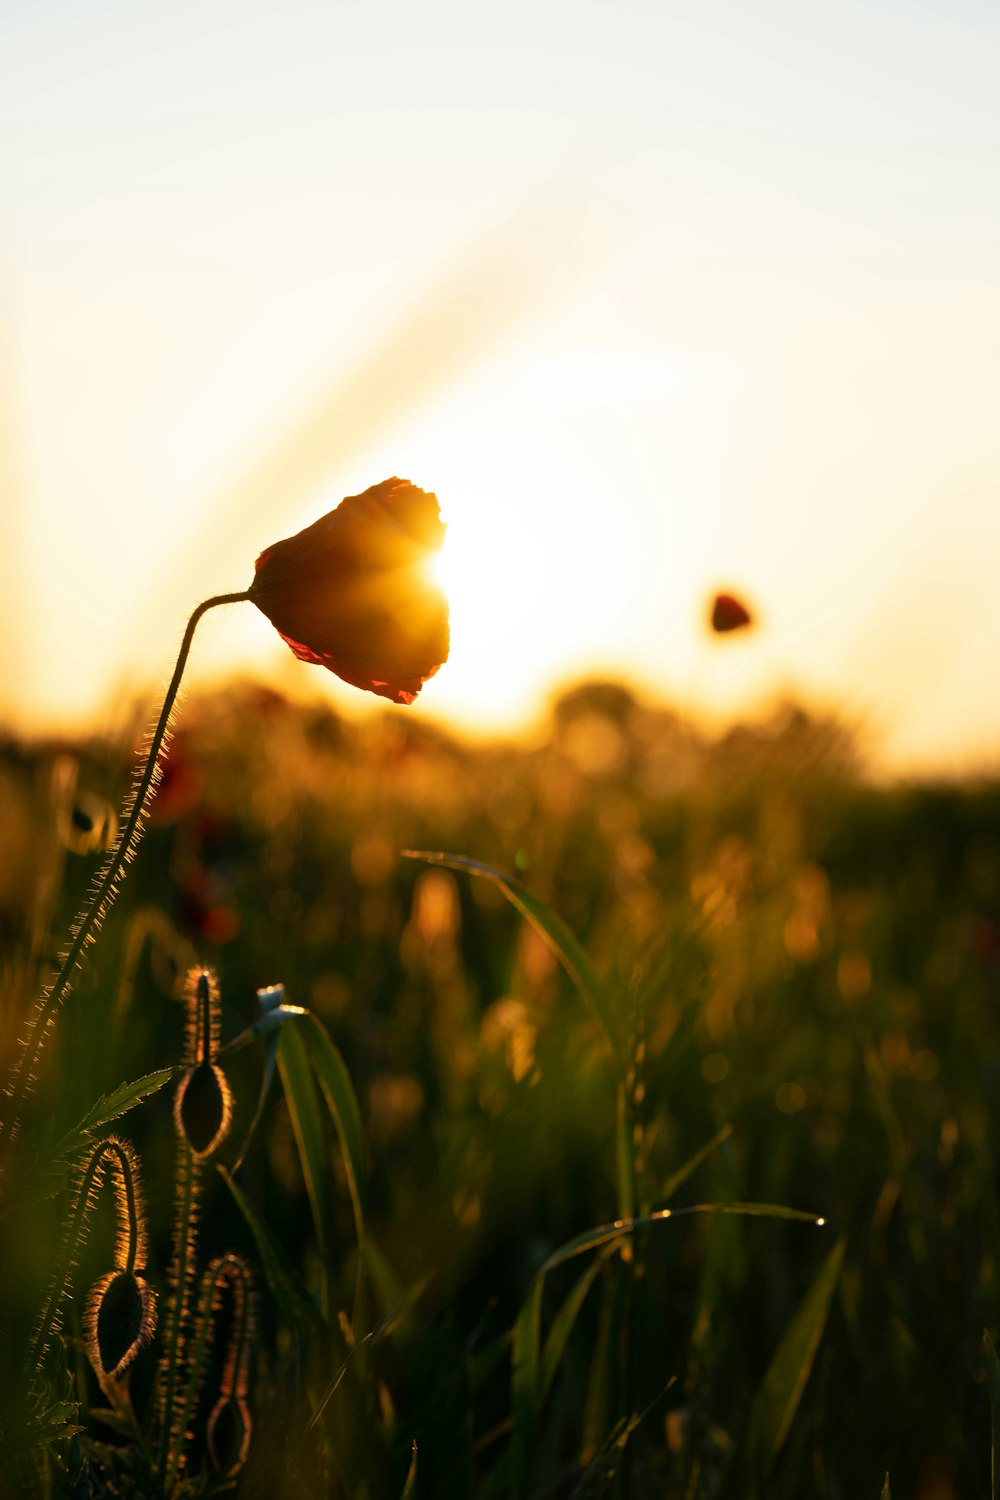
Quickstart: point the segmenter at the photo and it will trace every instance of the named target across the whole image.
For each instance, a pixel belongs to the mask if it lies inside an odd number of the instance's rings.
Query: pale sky
[[[885,767],[953,770],[1000,763],[1000,92],[1000,13],[991,2],[739,3],[259,4],[102,5],[11,0],[0,10],[0,459],[4,546],[0,554],[1,716],[19,729],[86,722],[167,676],[186,616],[202,596],[247,585],[259,550],[394,472],[438,493],[449,528],[454,654],[413,710],[486,729],[528,723],[560,677],[621,671],[651,692],[722,716],[789,691],[863,719]],[[202,625],[191,681],[247,666],[285,687],[302,674],[342,709],[359,696],[293,659],[250,605]],[[762,624],[745,640],[710,642],[702,625],[709,595],[724,586],[748,598]]]

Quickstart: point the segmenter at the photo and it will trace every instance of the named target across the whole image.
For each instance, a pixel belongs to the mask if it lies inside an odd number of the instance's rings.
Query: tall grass
[[[796,713],[714,743],[621,690],[594,685],[562,699],[543,747],[465,746],[399,715],[354,726],[251,687],[191,704],[151,811],[146,842],[23,1106],[15,1192],[3,1218],[3,1315],[11,1350],[3,1377],[2,1494],[457,1496],[773,1496],[990,1494],[995,1356],[981,1332],[997,1328],[996,1122],[991,1102],[998,1043],[1000,796],[993,787],[880,789],[864,781],[843,730]],[[115,803],[128,778],[127,755],[98,744],[59,749],[76,770],[58,781],[68,818],[35,795],[22,873],[5,887],[6,1033],[16,1030],[51,931],[71,912],[102,851],[68,846],[74,799]],[[7,785],[48,786],[49,746],[9,746],[0,762]],[[25,899],[32,860],[66,869],[51,911]]]

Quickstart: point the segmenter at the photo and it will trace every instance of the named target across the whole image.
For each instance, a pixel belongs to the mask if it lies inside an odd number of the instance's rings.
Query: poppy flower
[[[752,617],[746,606],[737,598],[727,593],[719,593],[714,598],[711,615],[711,627],[714,632],[723,634],[749,627],[752,623]]]
[[[322,665],[350,684],[402,704],[412,703],[423,685],[447,659],[449,647],[448,604],[442,591],[428,575],[427,562],[443,543],[445,530],[436,496],[396,477],[344,499],[336,509],[294,536],[270,546],[258,557],[249,597],[270,620],[299,660]]]

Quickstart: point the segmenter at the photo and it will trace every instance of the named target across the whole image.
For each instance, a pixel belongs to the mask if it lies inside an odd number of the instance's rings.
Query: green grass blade
[[[412,1444],[411,1459],[407,1478],[401,1496],[401,1500],[415,1500],[417,1492],[416,1482],[418,1449],[415,1439]]]
[[[616,1171],[618,1194],[618,1210],[620,1219],[635,1219],[637,1204],[634,1127],[635,1119],[628,1087],[625,1082],[620,1082],[617,1089],[616,1110]]]
[[[414,1338],[419,1331],[419,1323],[414,1314],[414,1309],[428,1283],[428,1279],[424,1278],[413,1287],[407,1288],[401,1282],[376,1241],[367,1236],[364,1249],[365,1261],[376,1304],[383,1317],[392,1317],[393,1330],[405,1339]]]
[[[552,1323],[545,1341],[542,1354],[539,1390],[540,1402],[543,1403],[550,1390],[577,1317],[591,1287],[603,1265],[602,1259],[597,1258],[587,1268],[567,1296]]]
[[[543,1348],[541,1338],[541,1307],[545,1273],[540,1273],[533,1279],[512,1332],[512,1458],[513,1494],[516,1498],[528,1496],[533,1442],[544,1403],[552,1384],[578,1313],[602,1265],[599,1258],[581,1276],[567,1297],[553,1322]]]
[[[710,1155],[731,1136],[733,1127],[727,1124],[704,1146],[695,1153],[667,1179],[660,1195],[665,1202],[669,1202],[679,1188]]]
[[[580,1459],[583,1464],[588,1464],[602,1444],[608,1426],[611,1400],[611,1374],[615,1363],[612,1352],[616,1344],[620,1311],[619,1278],[613,1275],[605,1281],[595,1343],[589,1370],[584,1405],[584,1415]]]
[[[751,1409],[749,1434],[751,1451],[759,1468],[767,1470],[783,1445],[806,1384],[827,1319],[831,1300],[839,1278],[846,1241],[841,1237],[825,1259],[812,1285],[800,1305],[769,1366]]]
[[[294,1026],[299,1027],[318,1079],[340,1142],[354,1213],[359,1246],[365,1245],[366,1167],[364,1143],[359,1106],[346,1064],[320,1021],[310,1013]]]
[[[643,1410],[619,1419],[602,1444],[593,1452],[581,1474],[577,1485],[572,1492],[571,1500],[590,1500],[607,1493],[617,1478],[620,1464],[632,1435],[676,1383],[676,1377],[672,1375],[663,1388]]]
[[[604,1294],[586,1388],[580,1462],[585,1472],[595,1473],[589,1467],[607,1447],[608,1434],[614,1425],[621,1372],[617,1352],[620,1348],[631,1281],[630,1269],[618,1263],[612,1266],[611,1273],[604,1281]]]
[[[405,850],[403,856],[475,875],[489,880],[499,888],[509,901],[532,925],[558,958],[581,996],[591,1007],[601,1024],[620,1065],[622,1061],[620,1045],[613,1022],[613,1013],[608,997],[579,941],[561,919],[536,897],[519,881],[488,865],[464,856],[440,852]]]
[[[884,1480],[880,1496],[880,1500],[891,1500],[891,1495],[890,1476],[887,1470]]]
[[[301,1451],[314,1427],[322,1420],[327,1407],[345,1379],[350,1365],[364,1345],[371,1341],[372,1335],[370,1333],[357,1343],[348,1347],[336,1370],[327,1382],[316,1404],[309,1422],[304,1430],[299,1445]]]
[[[783,1205],[747,1202],[694,1205],[674,1210],[666,1209],[628,1220],[619,1220],[600,1226],[576,1236],[550,1255],[540,1269],[539,1275],[544,1276],[557,1266],[578,1255],[622,1239],[639,1227],[666,1223],[689,1216],[705,1214],[735,1215],[745,1217],[765,1217],[805,1223],[821,1227],[826,1223],[824,1219],[808,1212],[789,1208]]]
[[[618,1421],[606,1440],[590,1459],[582,1471],[577,1485],[572,1493],[571,1500],[588,1500],[608,1493],[616,1478],[620,1464],[631,1436],[641,1424],[642,1417],[639,1413]]]
[[[991,1491],[993,1500],[1000,1500],[1000,1362],[994,1342],[989,1333],[985,1331],[984,1338],[987,1366],[987,1378],[991,1417]]]
[[[513,1435],[512,1439],[513,1493],[515,1500],[523,1500],[529,1493],[530,1463],[536,1423],[540,1406],[540,1325],[543,1278],[537,1275],[532,1281],[514,1327],[512,1354],[512,1407]]]
[[[663,1217],[678,1218],[697,1214],[714,1213],[744,1217],[762,1217],[809,1224],[818,1227],[826,1227],[826,1219],[808,1211],[794,1209],[785,1205],[753,1202],[718,1203],[695,1205],[673,1210],[664,1210],[651,1216],[654,1220]]]
[[[315,1404],[312,1415],[301,1437],[299,1446],[301,1450],[313,1429],[321,1420],[327,1407],[344,1380],[352,1362],[360,1356],[367,1346],[375,1347],[394,1333],[408,1315],[425,1290],[428,1283],[427,1278],[413,1287],[402,1297],[398,1306],[394,1308],[373,1328],[355,1343],[348,1345],[339,1342],[334,1338],[330,1345],[343,1355],[337,1368],[327,1382]]]
[[[327,1252],[327,1195],[326,1190],[327,1158],[319,1096],[302,1034],[298,1026],[284,1025],[280,1030],[277,1051],[277,1060],[298,1150],[321,1258],[325,1264]]]
[[[223,1166],[217,1168],[227,1185],[254,1238],[261,1267],[277,1307],[289,1329],[297,1332],[305,1341],[314,1335],[322,1335],[325,1328],[324,1320],[294,1268],[288,1260],[279,1242],[248,1199]]]
[[[262,1117],[265,1104],[276,1069],[277,1049],[277,1034],[272,1033],[266,1040],[264,1063],[258,1097],[254,1112],[238,1154],[231,1168],[233,1175],[237,1172],[245,1158]]]
[[[510,1358],[510,1353],[513,1337],[513,1330],[508,1330],[494,1338],[484,1347],[468,1357],[467,1371],[470,1390],[474,1392],[481,1390],[503,1361]]]

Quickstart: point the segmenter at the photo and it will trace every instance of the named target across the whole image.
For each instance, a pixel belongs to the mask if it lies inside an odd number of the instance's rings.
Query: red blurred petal
[[[711,615],[711,627],[714,632],[722,634],[727,633],[751,626],[753,622],[750,611],[739,599],[729,593],[719,593],[714,598]]]

